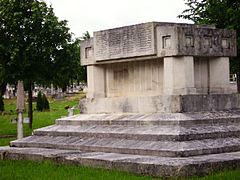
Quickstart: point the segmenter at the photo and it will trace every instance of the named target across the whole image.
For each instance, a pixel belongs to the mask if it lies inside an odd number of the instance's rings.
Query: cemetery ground
[[[82,167],[83,166],[57,164],[53,162],[47,161],[42,162],[20,161],[4,160],[0,160],[0,179],[89,179],[87,180],[96,179],[109,180],[118,179],[123,180],[146,179],[162,179],[160,178],[151,178],[153,177],[135,175],[130,173],[122,172],[114,170],[106,170],[98,168]],[[56,119],[67,115],[67,111],[64,106],[77,106],[79,102],[79,99],[85,96],[82,92],[73,96],[67,97],[62,100],[56,100],[50,99],[50,111],[40,112],[34,111],[33,115],[34,119],[33,124],[33,129],[35,129],[46,126],[54,124]],[[9,145],[9,142],[16,139],[16,125],[10,121],[16,117],[16,99],[11,99],[9,100],[4,100],[5,104],[5,112],[0,115],[0,146],[5,146]],[[203,177],[181,178],[179,179],[190,179],[194,180],[199,179],[203,180],[222,179],[240,179],[240,168],[235,170],[227,170],[223,172],[218,173]],[[28,124],[24,124],[24,137],[32,134],[32,130],[28,128]],[[79,110],[75,110],[75,113],[79,113]],[[35,108],[36,104],[33,104],[34,109]],[[26,117],[27,113],[23,116]],[[176,177],[171,179],[177,179]]]

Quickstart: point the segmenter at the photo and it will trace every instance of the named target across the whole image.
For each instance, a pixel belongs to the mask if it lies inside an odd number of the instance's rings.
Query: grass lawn
[[[67,110],[64,109],[65,106],[69,105],[70,107],[78,105],[80,98],[86,96],[82,93],[81,93],[71,97],[66,97],[65,99],[61,100],[55,100],[49,99],[50,103],[50,111],[48,112],[40,112],[34,111],[33,114],[33,129],[35,129],[53,124],[54,124],[56,119],[67,115]],[[16,132],[17,126],[18,125],[11,123],[11,119],[13,119],[17,117],[16,108],[16,99],[6,99],[4,100],[5,106],[5,112],[1,115],[0,116],[0,146],[8,145],[10,141],[16,139],[17,131]],[[24,136],[26,136],[31,135],[32,131],[28,126],[28,124],[24,124]],[[35,108],[36,104],[37,103],[33,103],[33,108]],[[75,113],[79,113],[79,110],[75,110]],[[24,113],[24,117],[27,117],[27,113]]]
[[[21,161],[4,160],[0,160],[0,179],[3,180],[27,179],[36,180],[51,180],[55,179],[59,180],[64,179],[78,180],[76,179],[87,180],[161,180],[161,178],[152,178],[154,177],[136,175],[129,173],[112,170],[107,170],[94,168],[71,165],[56,164],[52,162],[46,161],[41,162]],[[174,180],[178,179],[183,180],[183,179],[190,180],[240,180],[240,170],[230,170],[203,177],[179,178],[169,178]]]
[[[129,173],[116,171],[99,169],[72,165],[60,165],[47,161],[43,162],[17,161],[3,160],[5,161],[0,161],[0,179],[3,180],[19,179],[44,180],[50,179],[52,180],[56,179],[57,180],[64,180],[68,179],[75,180],[112,180],[116,179],[123,180],[149,180],[153,178],[141,176],[137,176]]]

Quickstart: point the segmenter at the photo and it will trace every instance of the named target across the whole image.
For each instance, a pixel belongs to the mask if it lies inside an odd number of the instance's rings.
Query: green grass
[[[12,141],[16,139],[15,137],[13,138],[0,138],[0,146],[8,146],[11,140]]]
[[[92,180],[161,180],[161,178],[155,178],[147,176],[143,176],[137,175],[130,173],[113,170],[108,170],[97,168],[85,167],[74,165],[70,165],[58,164],[48,161],[38,162],[26,161],[0,160],[0,179],[2,180],[21,179],[42,180],[42,179],[46,180],[50,179],[52,180],[56,179],[59,180],[64,179],[68,179],[75,180],[73,179]],[[172,180],[178,180],[176,179],[182,180],[186,179],[187,180],[240,180],[240,169],[230,170],[203,177],[178,178],[169,178]]]
[[[69,105],[70,107],[78,105],[80,98],[84,96],[85,95],[81,93],[71,97],[66,97],[65,99],[61,100],[53,101],[55,100],[50,99],[50,111],[48,112],[40,112],[34,111],[33,114],[33,129],[35,129],[53,124],[54,124],[56,119],[67,115],[67,110],[64,109],[65,106]],[[12,123],[11,124],[11,119],[13,119],[17,117],[16,106],[16,99],[6,99],[4,100],[5,106],[5,110],[0,117],[0,146],[8,145],[10,141],[16,139],[17,130],[17,125]],[[24,136],[29,136],[32,132],[32,131],[28,126],[28,124],[24,124]],[[75,114],[79,113],[79,110],[75,110]],[[35,108],[36,104],[34,102],[33,104],[33,108]],[[24,117],[27,117],[27,113],[24,113]],[[5,136],[9,136],[11,137],[3,138],[3,137]]]
[[[129,173],[110,170],[99,169],[72,165],[55,164],[51,162],[47,161],[43,162],[18,161],[5,160],[0,160],[0,180],[23,179],[40,180],[44,179],[45,180],[49,179],[54,180],[64,180],[68,179],[75,180],[113,180],[149,180],[154,178],[143,176],[137,176]]]

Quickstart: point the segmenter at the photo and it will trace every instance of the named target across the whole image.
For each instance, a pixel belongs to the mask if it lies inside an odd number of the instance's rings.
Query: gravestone
[[[23,138],[23,114],[25,107],[25,97],[23,81],[18,81],[17,88],[17,107],[16,105],[17,109],[18,116],[17,125],[17,138],[19,139]]]
[[[232,30],[217,29],[213,26],[186,24],[152,22],[94,32],[94,37],[81,42],[81,64],[87,66],[87,73],[88,77],[86,98],[80,101],[81,114],[58,119],[55,125],[35,130],[32,136],[11,142],[11,147],[0,148],[0,156],[4,159],[24,159],[39,160],[48,159],[58,162],[62,162],[127,171],[154,176],[181,176],[202,175],[232,167],[240,167],[240,94],[229,93],[229,57],[236,56],[236,32]]]

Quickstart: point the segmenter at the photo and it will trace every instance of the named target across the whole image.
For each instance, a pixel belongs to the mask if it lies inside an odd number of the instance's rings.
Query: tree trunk
[[[237,68],[238,66],[237,73],[236,72],[237,75],[237,93],[240,93],[240,63],[238,63],[238,64]]]
[[[32,129],[33,118],[32,103],[32,84],[33,83],[29,82],[28,87],[28,110],[29,124],[29,128]]]
[[[16,95],[17,83],[14,84],[13,97],[16,97]]]
[[[3,83],[1,84],[0,85],[0,92],[2,95],[3,96],[6,90],[7,83]]]
[[[3,111],[4,111],[5,107],[4,109],[4,105],[3,96],[6,90],[6,86],[7,84],[6,83],[2,83],[1,85],[0,83],[0,112]]]
[[[237,75],[237,92],[240,93],[240,72],[238,72]]]

